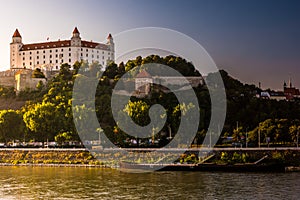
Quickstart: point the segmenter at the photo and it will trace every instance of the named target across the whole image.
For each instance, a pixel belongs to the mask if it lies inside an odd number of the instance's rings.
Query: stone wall
[[[0,84],[1,86],[10,87],[14,87],[15,85],[15,77],[13,76],[0,76]]]
[[[31,71],[21,71],[21,72],[16,74],[15,77],[15,88],[17,92],[24,90],[28,88],[28,89],[32,89],[34,90],[39,82],[42,82],[44,84],[46,83],[46,79],[44,78],[32,78],[32,74]]]

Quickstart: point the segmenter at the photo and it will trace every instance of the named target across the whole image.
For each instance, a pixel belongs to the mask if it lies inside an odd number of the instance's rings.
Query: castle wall
[[[28,88],[29,89],[36,89],[37,84],[41,81],[44,85],[46,83],[46,79],[44,78],[33,78],[31,77],[31,73],[20,73],[15,76],[15,88],[17,92],[24,90]]]
[[[0,76],[0,85],[3,86],[10,87],[14,87],[15,85],[15,77],[13,76]]]

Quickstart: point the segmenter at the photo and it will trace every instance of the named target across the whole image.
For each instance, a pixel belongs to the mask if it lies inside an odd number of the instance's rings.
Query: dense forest
[[[131,71],[137,66],[142,66],[148,63],[156,63],[169,66],[185,76],[202,76],[191,63],[179,57],[171,56],[161,57],[156,55],[152,55],[144,58],[140,57],[120,64],[110,63],[105,69],[98,63],[77,62],[72,67],[66,64],[62,64],[59,73],[44,85],[40,83],[34,91],[28,90],[22,91],[16,96],[12,88],[0,87],[0,98],[9,100],[16,99],[28,102],[19,110],[0,110],[0,142],[8,143],[14,140],[25,141],[55,141],[60,144],[67,141],[80,141],[74,125],[74,120],[72,112],[78,112],[82,113],[81,117],[87,117],[84,113],[95,112],[104,134],[114,143],[120,146],[125,147],[132,145],[147,146],[163,146],[169,142],[168,137],[176,134],[182,114],[187,113],[196,107],[195,105],[180,103],[172,92],[165,93],[160,90],[152,90],[148,98],[131,97],[129,101],[120,114],[130,116],[135,123],[144,126],[151,122],[148,113],[150,107],[155,104],[161,104],[166,110],[166,124],[160,132],[151,138],[140,139],[140,144],[129,143],[136,137],[127,135],[118,126],[112,115],[111,106],[111,96],[114,88],[119,79],[128,71],[133,77],[139,71]],[[244,84],[228,75],[224,70],[220,70],[226,90],[227,102],[227,108],[226,119],[221,138],[218,143],[222,144],[222,138],[231,137],[233,142],[244,142],[247,134],[247,142],[258,145],[258,135],[260,135],[260,142],[270,145],[295,145],[300,125],[300,101],[281,101],[261,99],[255,96],[261,90],[254,85]],[[89,110],[83,105],[72,108],[72,94],[75,78],[84,81],[97,80],[98,84],[95,99],[95,110]],[[201,145],[209,125],[211,104],[208,90],[205,84],[193,88],[198,100],[201,117],[196,138],[197,144]],[[36,70],[35,76],[42,77],[41,70]],[[205,79],[209,79],[215,74],[209,74]],[[98,130],[85,130],[90,131],[100,131]],[[152,143],[147,142],[152,139]],[[153,141],[158,141],[155,145]]]

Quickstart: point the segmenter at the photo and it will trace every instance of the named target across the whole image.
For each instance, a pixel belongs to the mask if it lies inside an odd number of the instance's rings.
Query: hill
[[[10,110],[8,109],[14,110],[18,110],[22,108],[26,103],[27,102],[23,100],[19,100],[15,98],[0,98],[0,110]]]

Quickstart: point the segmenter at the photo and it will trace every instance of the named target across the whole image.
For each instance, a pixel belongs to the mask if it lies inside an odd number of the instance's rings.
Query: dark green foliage
[[[15,95],[14,87],[8,87],[0,86],[0,97],[3,98],[13,98],[17,95]]]
[[[37,68],[33,71],[32,78],[45,78],[45,76],[41,70],[40,68]]]
[[[79,62],[75,63],[72,71],[70,66],[66,64],[62,65],[58,75],[50,80],[47,85],[38,84],[38,91],[32,91],[26,90],[19,93],[18,98],[25,100],[32,100],[32,102],[21,110],[27,126],[26,132],[29,139],[37,138],[43,140],[56,138],[58,142],[73,140],[79,140],[73,121],[72,108],[72,96],[74,80],[79,77],[82,81],[99,80],[96,92],[95,111],[99,122],[105,133],[113,142],[122,146],[129,146],[127,141],[133,138],[120,130],[113,118],[111,110],[111,95],[115,85],[120,77],[137,66],[150,63],[154,63],[149,70],[155,73],[155,65],[160,64],[167,65],[185,76],[200,76],[200,74],[191,63],[179,57],[173,56],[160,57],[154,54],[144,58],[140,57],[118,65],[112,62],[107,66],[106,70],[102,73],[102,66],[98,63],[89,64],[85,62]],[[234,137],[234,142],[242,141],[248,131],[248,141],[257,145],[258,139],[258,128],[261,132],[261,142],[265,143],[267,137],[271,138],[271,145],[281,144],[288,145],[295,145],[299,123],[296,119],[300,119],[300,101],[295,101],[291,102],[259,99],[254,96],[261,90],[253,85],[244,84],[237,80],[229,76],[227,72],[221,70],[220,73],[222,77],[226,88],[227,104],[226,122],[222,133]],[[170,131],[173,138],[176,133],[180,123],[181,115],[179,111],[181,107],[193,109],[188,103],[179,105],[178,98],[172,93],[164,93],[158,90],[154,90],[148,98],[142,99],[132,96],[127,108],[123,108],[124,113],[129,115],[134,121],[143,126],[149,124],[150,120],[148,113],[148,109],[155,104],[160,104],[165,108],[167,113],[165,125],[159,134],[155,135],[155,139],[160,139],[160,145],[164,145],[168,143],[167,137]],[[198,98],[200,110],[200,119],[198,131],[196,137],[197,144],[201,144],[206,134],[210,122],[211,110],[210,96],[206,86],[200,86],[193,89]],[[14,92],[12,88],[0,87],[0,96],[7,98],[14,97]],[[42,77],[41,70],[34,70],[35,77]],[[216,74],[210,74],[206,77],[208,81],[213,78]],[[122,89],[127,85],[135,83],[129,81],[123,84]],[[85,108],[83,104],[79,111],[82,112]],[[135,75],[139,71],[133,71],[131,75]],[[236,155],[234,159],[243,160]],[[39,127],[36,123],[41,123],[44,125]],[[240,127],[236,128],[237,120]],[[50,133],[44,136],[44,132]],[[10,141],[13,137],[7,137]],[[119,98],[125,97],[120,94]],[[87,112],[94,112],[92,109]],[[158,86],[153,85],[154,89]],[[41,117],[37,116],[39,113]]]

